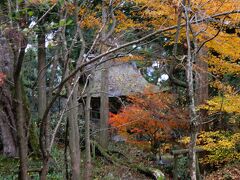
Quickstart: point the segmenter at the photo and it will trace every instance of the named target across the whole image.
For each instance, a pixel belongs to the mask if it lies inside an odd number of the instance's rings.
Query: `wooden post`
[[[177,172],[177,165],[178,155],[174,154],[174,158],[173,171],[173,180],[177,180],[178,173]]]
[[[95,159],[96,158],[96,154],[95,149],[96,148],[94,143],[91,143],[92,147],[92,159]]]
[[[174,157],[173,172],[173,180],[177,180],[178,176],[177,178],[177,166],[178,156],[180,155],[184,155],[189,153],[189,149],[181,149],[179,150],[172,150],[172,153]],[[200,180],[201,180],[200,168],[199,167],[198,157],[196,155],[196,161],[197,175],[197,179]],[[206,151],[200,148],[197,148],[195,149],[196,153]]]
[[[196,170],[197,180],[202,180],[199,166],[198,156],[196,154]]]

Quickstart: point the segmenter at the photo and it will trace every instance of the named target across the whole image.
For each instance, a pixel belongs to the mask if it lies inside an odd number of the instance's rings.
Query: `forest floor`
[[[97,156],[93,161],[93,180],[150,180],[154,178],[145,175],[136,170],[131,168],[126,165],[119,165],[113,164],[106,158],[102,156]],[[135,146],[123,143],[112,143],[109,148],[111,151],[116,153],[115,157],[121,161],[126,162],[137,165],[143,167],[151,167],[161,169],[166,175],[166,180],[171,179],[167,174],[172,171],[161,166],[156,164],[151,153],[145,151]],[[57,148],[53,149],[52,155],[52,159],[50,163],[50,167],[48,179],[51,180],[58,180],[65,179],[65,172],[64,159],[63,148]],[[228,165],[216,171],[211,173],[204,177],[204,179],[209,180],[240,180],[240,162],[232,165]],[[11,180],[17,179],[17,174],[19,163],[19,159],[11,159],[0,156],[0,180]],[[31,170],[38,169],[41,167],[41,161],[35,159],[29,158],[29,165]],[[31,179],[38,180],[38,172],[30,172]],[[82,152],[82,156],[84,159],[84,152]],[[188,177],[183,177],[182,179],[188,179]]]
[[[223,168],[220,169],[214,172],[213,172],[205,177],[206,180],[240,180],[240,163],[235,163],[237,164],[228,165]]]
[[[114,165],[108,160],[102,156],[96,151],[96,158],[92,160],[93,170],[93,179],[96,180],[148,180],[153,179],[148,177],[143,174],[136,171],[126,166],[120,165]],[[150,166],[147,157],[146,159],[147,154],[141,150],[139,148],[124,144],[120,144],[112,143],[109,148],[113,151],[119,151],[119,157],[115,156],[119,159],[124,162],[125,160],[132,163],[136,164],[140,166]],[[52,153],[52,157],[50,161],[50,165],[48,179],[51,180],[58,180],[65,179],[64,151],[63,147],[61,145],[57,147],[54,147]],[[8,158],[0,155],[0,180],[13,180],[17,179],[18,175],[19,159],[17,158]],[[35,158],[29,157],[29,170],[31,171],[29,174],[33,180],[39,180],[39,171],[41,167],[41,160]],[[81,155],[84,159],[84,150]],[[68,156],[68,162],[70,162],[70,158]],[[82,166],[84,163],[82,160]]]
[[[98,157],[96,158],[93,165],[94,169],[93,174],[93,179],[98,180],[150,180],[153,178],[149,177],[148,177],[141,173],[126,166],[122,165],[118,166],[114,165],[106,159],[103,157]],[[118,154],[118,158],[122,161],[125,162],[129,162],[133,164],[137,164],[138,166],[145,167],[154,167],[149,158],[149,153],[145,152],[137,147],[123,143],[115,143],[110,145],[110,148],[109,146],[110,151],[117,151],[122,154]]]

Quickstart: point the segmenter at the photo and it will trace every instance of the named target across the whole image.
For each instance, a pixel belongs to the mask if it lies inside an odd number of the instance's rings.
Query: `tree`
[[[25,53],[25,49],[27,45],[27,41],[23,33],[13,29],[9,29],[6,33],[6,37],[7,37],[10,44],[12,44],[11,49],[11,50],[13,54],[14,67],[13,72],[13,80],[15,88],[14,96],[15,100],[14,104],[16,112],[14,115],[15,115],[16,122],[17,136],[19,150],[20,162],[20,168],[19,166],[20,172],[20,179],[27,179],[28,177],[27,171],[28,169],[28,157],[27,159],[28,151],[28,147],[27,145],[28,141],[27,134],[28,132],[26,114],[25,115],[24,105],[23,90],[21,81],[21,77],[20,75],[23,61]]]
[[[155,154],[159,151],[158,150],[162,143],[177,138],[176,134],[182,131],[187,128],[187,124],[186,117],[187,113],[184,109],[177,106],[174,102],[175,100],[174,95],[166,92],[152,92],[149,88],[142,94],[133,95],[129,97],[130,104],[125,107],[117,114],[111,114],[111,117],[109,123],[119,134],[127,138],[127,141],[134,143],[134,142],[147,147],[150,146],[150,150]]]
[[[11,63],[13,59],[12,60],[12,56],[9,45],[6,38],[5,38],[3,34],[1,34],[0,54],[1,56],[0,62],[1,64],[1,81],[0,85],[1,93],[0,107],[1,111],[0,119],[1,135],[2,133],[1,141],[3,144],[3,154],[7,156],[13,157],[17,156],[18,152],[16,133],[16,132],[13,131],[16,130],[16,126],[14,112],[12,105],[13,107],[13,96],[11,92],[11,85],[5,82],[6,78],[9,80],[13,80],[13,76],[11,71],[13,67],[12,67]]]
[[[165,60],[166,70],[173,84],[182,87],[181,91],[189,90],[182,95],[188,103],[191,114],[189,118],[194,137],[192,142],[191,150],[194,149],[197,130],[201,122],[195,119],[198,115],[196,106],[204,102],[207,97],[207,89],[202,88],[203,84],[207,87],[207,73],[211,73],[210,83],[213,87],[209,90],[215,97],[219,93],[224,101],[220,101],[218,96],[207,102],[216,108],[212,112],[219,112],[218,108],[225,102],[230,106],[231,116],[236,112],[231,103],[240,98],[236,80],[239,76],[239,33],[237,28],[239,24],[239,10],[238,1],[230,0],[224,3],[220,0],[209,1],[205,0],[189,1],[160,1],[154,0],[150,2],[144,0],[99,2],[62,1],[51,0],[11,1],[0,1],[1,42],[0,53],[8,58],[1,58],[1,72],[7,75],[3,85],[1,78],[0,120],[4,153],[15,155],[19,147],[21,158],[21,167],[22,177],[26,178],[27,162],[27,136],[28,128],[27,118],[25,118],[24,91],[25,85],[21,86],[22,65],[25,55],[26,37],[30,40],[35,39],[37,30],[42,28],[44,21],[44,32],[46,36],[51,35],[52,45],[45,48],[50,57],[55,57],[53,61],[41,66],[40,70],[44,69],[51,74],[51,81],[47,75],[46,81],[38,87],[44,87],[43,92],[39,94],[43,110],[40,114],[40,141],[43,160],[42,179],[46,179],[48,171],[48,165],[56,133],[62,121],[67,116],[71,130],[69,135],[73,178],[78,180],[80,159],[79,144],[79,114],[77,107],[81,88],[78,84],[79,77],[97,67],[104,67],[102,82],[102,124],[103,136],[102,140],[106,141],[106,121],[108,117],[107,94],[107,67],[108,61],[121,57],[128,58],[130,54],[146,58],[157,55],[149,51],[138,51],[133,46],[140,47],[149,44],[149,50],[153,41],[161,36],[161,46],[169,48],[166,56],[158,57],[158,61]],[[67,97],[67,104],[60,106],[59,120],[53,130],[53,135],[49,138],[48,131],[48,125],[52,125],[50,120],[52,115],[59,116],[53,110],[56,105],[56,100],[63,97]],[[224,83],[233,86],[234,91],[223,94],[221,87]],[[49,91],[48,96],[41,99],[40,94],[46,94],[45,86]],[[18,134],[20,145],[16,144],[16,134]],[[208,54],[208,56],[200,57],[200,54]],[[39,45],[45,46],[45,42],[40,42]],[[194,163],[192,163],[192,171],[194,171]],[[199,96],[204,91],[204,97]],[[30,94],[32,98],[36,94]],[[193,157],[195,152],[191,151]],[[14,105],[14,98],[17,100]],[[11,45],[7,41],[12,41]],[[203,81],[199,80],[201,76]],[[57,70],[58,74],[54,75]]]

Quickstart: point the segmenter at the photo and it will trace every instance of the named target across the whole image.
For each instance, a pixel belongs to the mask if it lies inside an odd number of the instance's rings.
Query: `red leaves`
[[[111,114],[110,117],[109,124],[117,129],[119,133],[123,135],[129,139],[127,140],[138,141],[144,143],[144,142],[135,137],[140,137],[144,136],[155,142],[151,142],[151,144],[155,144],[157,140],[158,141],[165,140],[172,133],[169,133],[175,129],[185,128],[187,127],[186,116],[186,112],[179,108],[174,105],[175,101],[174,97],[172,94],[160,92],[156,93],[151,92],[151,90],[146,89],[144,94],[140,94],[130,97],[129,100],[133,103],[122,109],[119,114]]]

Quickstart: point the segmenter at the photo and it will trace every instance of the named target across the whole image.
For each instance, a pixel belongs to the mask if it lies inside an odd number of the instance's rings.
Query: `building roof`
[[[109,92],[108,90],[109,97],[125,96],[136,93],[143,92],[145,88],[151,86],[152,90],[154,91],[158,91],[160,90],[158,86],[148,83],[145,79],[141,74],[135,65],[132,63],[127,62],[123,63],[115,63],[117,62],[109,64]],[[95,97],[99,97],[100,95],[101,79],[101,70],[99,67],[99,69],[95,71],[93,88],[92,89],[92,96]]]

